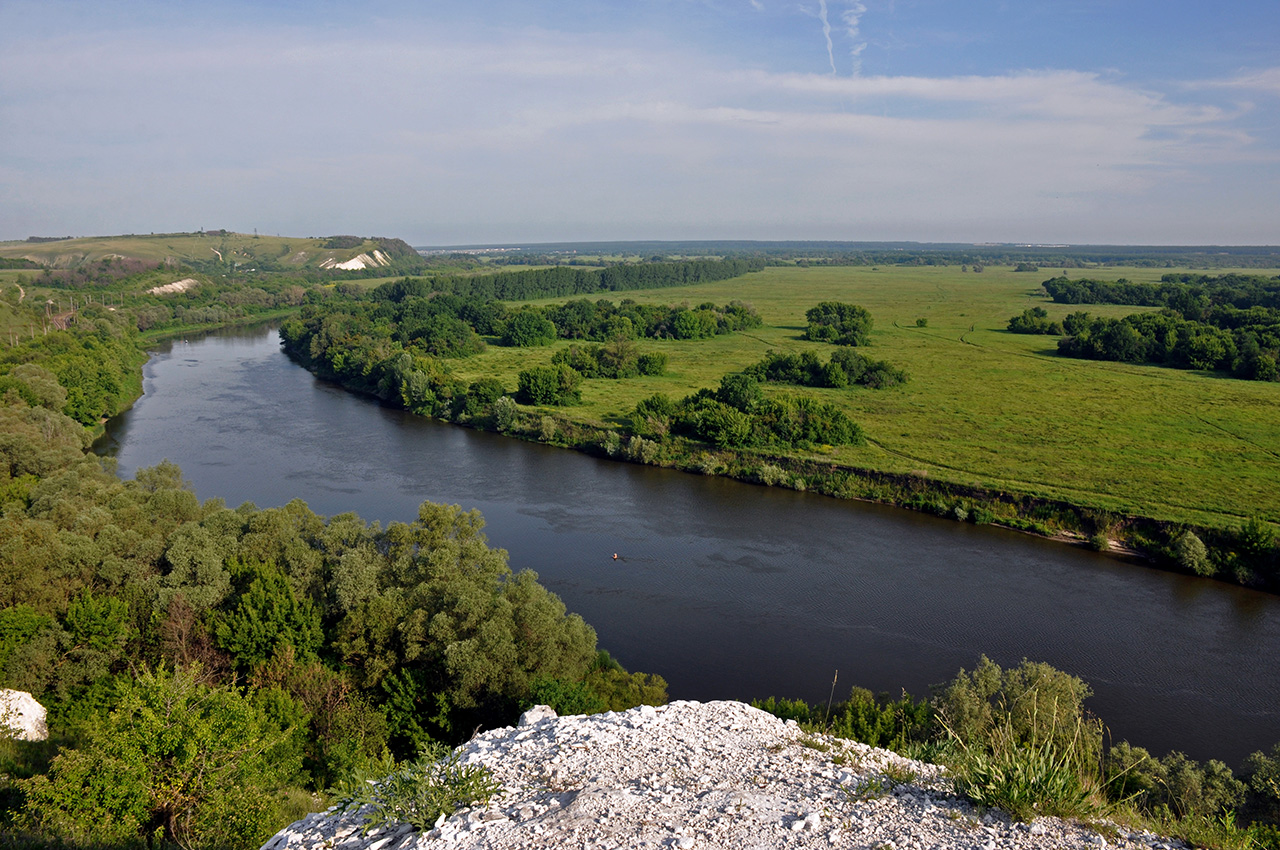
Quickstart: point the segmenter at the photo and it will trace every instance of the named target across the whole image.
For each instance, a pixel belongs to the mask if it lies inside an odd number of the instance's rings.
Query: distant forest
[[[812,265],[1028,265],[1062,269],[1112,265],[1149,268],[1274,268],[1280,265],[1280,246],[1116,246],[884,242],[707,240],[703,241],[666,241],[549,243],[497,246],[451,246],[454,251],[465,252],[502,249],[501,263],[565,263],[575,254],[590,257],[626,256],[665,259],[680,257],[758,257],[770,263],[798,263]],[[448,252],[450,248],[420,246],[419,251]]]

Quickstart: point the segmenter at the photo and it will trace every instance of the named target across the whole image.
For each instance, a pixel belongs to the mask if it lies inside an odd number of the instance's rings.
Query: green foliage
[[[1100,722],[1086,715],[1082,704],[1092,691],[1082,680],[1040,662],[1023,661],[1018,667],[1005,670],[983,655],[972,672],[961,671],[937,696],[936,705],[941,721],[959,741],[968,746],[980,745],[984,741],[1009,739],[1011,743],[1027,746],[1047,745],[1057,751],[1079,750],[1082,761],[1097,762],[1101,755],[1102,731]]]
[[[1093,731],[1087,721],[1079,717],[1067,728],[1032,726],[1029,730],[1020,728],[1015,712],[1005,712],[992,725],[986,728],[980,740],[966,740],[953,732],[958,751],[949,765],[957,791],[979,805],[999,808],[1024,821],[1043,815],[1071,818],[1087,818],[1105,811],[1106,803],[1096,781],[1097,764],[1092,741]]]
[[[874,361],[865,355],[847,348],[840,348],[833,352],[828,363],[822,363],[815,353],[808,351],[793,355],[770,351],[762,361],[748,368],[745,372],[761,381],[775,382],[817,387],[840,388],[854,384],[877,389],[899,385],[906,382],[907,376],[905,372],[884,361]]]
[[[198,670],[173,671],[145,671],[134,680],[122,680],[118,702],[109,716],[100,718],[83,746],[62,751],[53,761],[48,774],[24,781],[28,827],[48,839],[78,843],[135,841],[150,837],[154,829],[167,841],[187,847],[242,847],[263,841],[273,830],[276,803],[272,792],[296,773],[301,765],[286,755],[293,730],[279,728],[264,712],[234,689],[200,684]]]
[[[287,645],[294,648],[300,661],[312,658],[323,643],[320,616],[309,600],[298,600],[290,583],[282,570],[274,562],[236,559],[228,563],[233,580],[239,589],[239,593],[226,612],[215,616],[213,634],[218,645],[230,654],[239,670],[246,672],[266,662]]]
[[[1280,826],[1280,742],[1274,746],[1269,754],[1259,751],[1250,755],[1246,762],[1246,772],[1254,806],[1259,816]]]
[[[416,760],[394,766],[394,772],[379,779],[362,778],[343,789],[338,805],[339,811],[354,811],[364,815],[364,834],[381,827],[407,824],[422,832],[429,830],[441,815],[449,815],[463,806],[486,805],[491,798],[503,790],[485,765],[463,765],[457,751],[447,754],[433,748]]]
[[[827,733],[881,747],[902,751],[913,744],[923,742],[931,732],[933,724],[932,709],[927,701],[916,702],[904,692],[898,700],[889,700],[886,695],[876,698],[869,690],[854,687],[847,701],[834,707],[825,724]]]
[[[1243,801],[1246,787],[1223,762],[1214,760],[1201,764],[1176,751],[1155,759],[1143,748],[1122,742],[1109,750],[1102,767],[1113,798],[1127,800],[1149,813],[1164,809],[1181,818],[1196,815],[1217,816],[1235,808]]]
[[[555,353],[552,358],[552,364],[563,364],[572,368],[586,378],[601,378],[620,379],[636,377],[642,374],[652,374],[655,368],[659,374],[665,368],[666,356],[659,354],[641,355],[634,342],[627,339],[617,339],[605,345],[570,346]],[[645,372],[641,369],[642,364],[651,371]]]
[[[810,723],[813,719],[812,710],[808,703],[802,700],[795,700],[770,696],[765,700],[756,699],[750,700],[750,705],[767,712],[783,720],[794,720],[798,723]]]
[[[22,604],[0,609],[0,686],[13,687],[14,679],[8,672],[10,660],[17,650],[34,640],[37,635],[53,626],[53,621],[51,617],[39,613],[29,605]]]
[[[528,697],[524,702],[525,709],[536,705],[548,705],[560,716],[596,714],[606,710],[607,702],[585,682],[568,682],[557,679],[539,679],[532,683]]]
[[[691,260],[690,261],[615,265],[601,270],[560,267],[542,268],[480,276],[438,276],[427,281],[409,278],[392,284],[384,284],[374,291],[374,297],[395,300],[408,296],[436,292],[489,299],[520,300],[543,297],[568,297],[606,291],[616,291],[677,286],[732,279],[765,268],[763,259]]]
[[[915,748],[924,743],[935,733],[932,708],[928,701],[915,701],[905,692],[895,701],[886,694],[876,696],[866,689],[854,686],[848,699],[833,706],[812,706],[801,700],[776,699],[771,697],[763,701],[752,701],[752,705],[783,719],[792,719],[822,733],[900,752]]]
[[[661,675],[638,672],[630,673],[617,664],[601,664],[598,660],[594,667],[588,671],[584,679],[586,686],[601,699],[605,710],[621,711],[640,705],[664,705],[668,700],[667,683]]]
[[[581,374],[567,365],[558,364],[545,367],[540,366],[521,371],[518,376],[517,400],[524,404],[561,406],[578,403],[581,398]]]
[[[1047,312],[1042,306],[1025,309],[1022,314],[1011,318],[1008,323],[1008,330],[1013,333],[1055,335],[1063,334],[1063,327],[1059,322],[1049,322]]]
[[[870,313],[861,306],[841,302],[825,301],[805,312],[808,326],[803,337],[810,340],[851,346],[868,345],[873,322]]]
[[[1280,381],[1277,353],[1280,347],[1280,290],[1274,279],[1234,274],[1217,277],[1168,274],[1159,285],[1135,284],[1123,279],[1113,282],[1083,279],[1054,278],[1044,282],[1045,289],[1058,303],[1109,303],[1164,307],[1159,313],[1134,314],[1118,319],[1083,317],[1066,328],[1071,336],[1059,342],[1059,351],[1067,356],[1130,362],[1153,362],[1177,368],[1230,371],[1234,377],[1251,380]]]
[[[1206,546],[1194,533],[1188,530],[1182,533],[1175,541],[1174,552],[1178,564],[1185,569],[1197,575],[1204,576],[1212,576],[1217,570],[1211,560]]]
[[[556,327],[539,313],[531,310],[521,310],[507,319],[502,339],[504,345],[521,347],[547,345],[557,337]]]

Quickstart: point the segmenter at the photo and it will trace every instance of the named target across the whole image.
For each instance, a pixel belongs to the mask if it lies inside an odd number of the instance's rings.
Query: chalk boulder
[[[0,691],[0,735],[11,736],[18,740],[27,741],[42,741],[48,738],[46,709],[27,692],[6,689]]]

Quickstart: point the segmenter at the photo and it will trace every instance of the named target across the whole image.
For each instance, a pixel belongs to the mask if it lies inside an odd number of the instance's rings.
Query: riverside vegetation
[[[414,523],[369,524],[352,514],[320,518],[299,501],[272,510],[197,500],[171,463],[119,480],[109,462],[85,453],[94,429],[137,397],[144,341],[157,335],[306,308],[282,334],[297,343],[316,321],[315,355],[357,388],[393,399],[408,386],[431,415],[627,458],[909,504],[1049,531],[1092,523],[1112,534],[1129,527],[1114,506],[1073,507],[1035,484],[1003,498],[973,461],[980,441],[947,431],[937,450],[951,465],[895,448],[891,432],[938,426],[909,393],[938,401],[949,383],[964,391],[1045,359],[1020,336],[972,328],[1033,295],[993,274],[920,269],[766,267],[763,263],[653,263],[625,273],[539,274],[535,278],[643,285],[617,303],[541,299],[519,309],[458,292],[416,303],[422,283],[395,281],[369,291],[339,273],[251,276],[232,262],[199,269],[161,262],[139,269],[112,261],[105,272],[34,281],[28,268],[0,272],[0,314],[9,333],[0,363],[0,685],[32,692],[50,708],[51,741],[39,744],[0,740],[0,827],[9,845],[248,847],[355,778],[463,738],[478,725],[504,724],[533,701],[575,714],[665,700],[660,677],[624,671],[596,646],[591,628],[484,541],[478,514],[424,503]],[[1028,749],[1072,797],[1076,773],[1097,802],[1087,766],[1096,749],[1031,734],[999,711],[972,728],[944,709],[855,695],[869,744],[887,735],[906,747],[950,747],[974,798],[1017,808],[1019,799],[994,790],[1006,776],[1031,776],[1018,755]],[[1116,748],[1134,761],[1134,805],[1152,816],[1204,827],[1220,845],[1265,839],[1279,752],[1251,760],[1248,797],[1218,769]],[[1269,518],[1205,474],[1204,504],[1191,506],[1187,490],[1163,502],[1119,493],[1179,533],[1169,544],[1180,562],[1256,583],[1275,560]],[[1200,394],[1263,404],[1270,385],[1236,381],[1186,387],[1180,374],[1161,389],[1164,402]],[[578,407],[524,406],[510,394],[522,371],[554,367],[555,381],[529,380],[527,401],[546,383]],[[805,339],[807,311],[853,319],[855,347]],[[1217,413],[1232,447],[1269,445],[1246,404]],[[1147,368],[1082,362],[1113,391],[1151,380]],[[1179,783],[1216,788],[1198,808],[1160,789]],[[1016,704],[1007,686],[989,692],[974,678],[972,706]],[[930,369],[939,345],[960,369],[939,380]],[[181,294],[148,294],[176,277],[196,281]],[[408,349],[436,337],[463,343],[436,353]],[[954,484],[911,473],[921,465],[954,475]],[[1094,726],[1085,718],[1070,740],[1092,742]],[[66,331],[54,328],[53,314],[75,304]],[[971,433],[973,412],[943,410]],[[574,336],[561,333],[569,314],[583,318]],[[409,303],[420,314],[379,315]],[[400,327],[406,317],[421,321],[422,334]],[[1059,380],[1058,403],[1076,390]],[[892,303],[910,310],[899,322]]]
[[[1137,365],[1068,362],[1050,355],[1032,336],[1005,330],[1008,304],[1031,304],[1010,330],[1078,330],[1060,348],[1090,338],[1075,314],[1050,319],[1043,287],[1032,291],[1017,272],[957,272],[953,269],[805,269],[771,266],[731,280],[629,292],[621,301],[541,298],[517,307],[466,291],[461,279],[451,279],[448,294],[432,294],[432,279],[403,281],[309,307],[281,328],[286,351],[319,374],[416,413],[624,459],[905,506],[968,522],[990,522],[1106,548],[1136,550],[1168,568],[1264,588],[1280,588],[1274,529],[1280,513],[1274,494],[1280,438],[1270,425],[1279,390],[1271,384],[1245,385]],[[1244,333],[1243,363],[1274,362],[1276,337]],[[503,275],[532,297],[544,275],[531,272]],[[478,277],[479,293],[494,288]]]
[[[947,765],[957,791],[980,805],[999,808],[1024,821],[1043,815],[1086,819],[1100,817],[1179,837],[1199,846],[1230,848],[1280,848],[1280,742],[1269,753],[1254,752],[1238,775],[1221,761],[1196,762],[1177,751],[1158,758],[1140,747],[1108,741],[1105,725],[1082,706],[1091,689],[1082,680],[1042,663],[1026,662],[1008,670],[983,657],[972,671],[962,671],[927,699],[917,700],[905,693],[897,699],[855,687],[842,703],[822,705],[772,697],[751,703],[781,718],[797,720],[806,729],[889,749],[909,757]]]

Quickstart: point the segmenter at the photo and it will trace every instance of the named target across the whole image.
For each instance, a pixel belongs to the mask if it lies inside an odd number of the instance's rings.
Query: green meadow
[[[1280,385],[1230,379],[1217,374],[1063,358],[1055,355],[1057,337],[1018,335],[1004,329],[1009,318],[1030,306],[1045,306],[1052,320],[1082,308],[1095,315],[1127,315],[1138,307],[1054,305],[1039,286],[1056,268],[1030,273],[990,267],[978,274],[955,267],[774,267],[733,280],[682,288],[619,293],[613,298],[662,303],[748,301],[763,315],[764,328],[703,341],[639,341],[641,351],[660,350],[670,356],[667,375],[618,381],[600,379],[584,381],[582,405],[558,411],[574,419],[599,425],[620,424],[639,400],[659,391],[678,399],[758,360],[768,351],[816,350],[825,360],[832,346],[801,340],[805,311],[824,299],[851,302],[868,308],[876,321],[868,354],[908,370],[910,382],[894,389],[805,389],[769,386],[768,393],[807,392],[839,404],[865,429],[865,446],[834,448],[803,456],[844,465],[1051,498],[1116,512],[1217,527],[1232,527],[1255,514],[1280,522]],[[481,356],[453,362],[456,373],[468,379],[497,375],[514,388],[518,370],[549,361],[560,343],[543,349],[509,349],[493,345]],[[1071,275],[1155,282],[1167,269],[1109,268],[1071,271]]]

